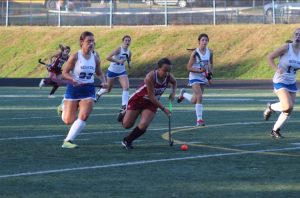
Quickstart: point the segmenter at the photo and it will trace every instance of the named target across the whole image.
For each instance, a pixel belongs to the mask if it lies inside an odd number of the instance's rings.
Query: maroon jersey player
[[[47,65],[47,69],[49,74],[49,78],[46,78],[42,79],[39,85],[41,87],[46,85],[51,86],[52,86],[52,89],[48,97],[51,98],[55,96],[53,95],[58,88],[59,86],[68,84],[69,82],[65,80],[62,79],[62,67],[64,63],[68,60],[70,51],[70,47],[68,46],[59,45],[61,50],[58,53],[54,54],[50,59],[51,64]]]
[[[133,129],[131,133],[123,139],[122,144],[124,148],[129,149],[133,148],[131,143],[146,132],[146,130],[156,114],[157,108],[161,109],[168,117],[171,113],[169,109],[164,106],[159,100],[161,96],[164,92],[170,83],[172,88],[169,97],[170,100],[173,101],[176,93],[177,83],[175,79],[171,73],[170,73],[172,65],[171,61],[167,58],[163,58],[157,62],[157,69],[152,71],[147,74],[142,84],[130,97],[128,103],[127,109],[128,110],[124,111],[125,115],[122,119],[122,123],[123,127],[127,129],[132,127],[140,114],[140,120],[137,126]]]

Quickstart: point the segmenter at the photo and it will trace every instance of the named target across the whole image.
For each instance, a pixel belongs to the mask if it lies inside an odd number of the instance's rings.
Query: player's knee
[[[131,123],[123,122],[122,124],[123,128],[128,129],[132,127],[134,125]]]
[[[144,122],[141,123],[140,122],[138,126],[140,130],[144,131],[148,128],[149,124]]]
[[[283,112],[286,116],[290,116],[293,110],[293,108],[289,108],[288,110],[283,111]]]
[[[73,123],[75,120],[75,118],[71,118],[67,117],[68,118],[63,118],[63,122],[67,125],[69,125],[73,124]]]
[[[112,89],[112,87],[109,87],[105,90],[107,90],[106,93],[110,93]]]
[[[283,105],[282,110],[283,112],[287,113],[291,113],[293,110],[293,106],[290,104],[285,104],[287,105]]]
[[[195,96],[196,100],[198,101],[202,101],[202,94],[200,93],[196,93]]]
[[[88,119],[89,115],[88,113],[83,113],[79,115],[78,118],[84,121],[86,121]]]

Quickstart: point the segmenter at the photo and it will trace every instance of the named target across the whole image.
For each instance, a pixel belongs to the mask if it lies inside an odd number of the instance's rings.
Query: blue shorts
[[[199,79],[191,79],[193,80],[189,80],[189,84],[187,85],[192,86],[194,84],[201,84],[206,85],[207,83],[207,81],[203,81]]]
[[[296,83],[292,84],[277,83],[273,83],[274,91],[276,92],[280,89],[285,89],[290,92],[296,92],[298,91]]]
[[[108,70],[106,76],[109,78],[114,78],[122,76],[127,75],[127,71],[126,71],[119,73],[115,73]]]
[[[89,85],[77,86],[69,85],[68,83],[66,91],[64,98],[64,100],[76,100],[91,99],[95,100],[95,86],[93,85]]]

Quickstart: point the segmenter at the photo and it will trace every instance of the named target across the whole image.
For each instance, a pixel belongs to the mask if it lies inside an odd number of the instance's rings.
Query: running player
[[[213,70],[213,54],[212,50],[207,47],[209,40],[208,34],[200,34],[198,38],[198,43],[199,47],[194,50],[191,55],[189,61],[187,65],[187,69],[190,73],[189,74],[189,85],[192,86],[193,94],[187,93],[185,89],[181,89],[180,94],[178,97],[177,102],[179,103],[186,99],[193,104],[195,104],[196,118],[197,116],[196,126],[204,126],[205,124],[202,116],[203,112],[203,106],[202,101],[204,90],[204,86],[208,84],[211,78]]]
[[[172,62],[167,58],[163,58],[157,62],[157,69],[148,73],[145,78],[144,81],[131,96],[128,103],[127,110],[123,113],[126,113],[122,121],[123,127],[127,129],[132,127],[140,114],[140,119],[138,125],[134,128],[130,134],[123,139],[122,144],[124,148],[129,149],[133,149],[132,142],[146,132],[146,130],[156,114],[157,108],[159,108],[168,116],[171,114],[170,110],[165,107],[159,100],[162,94],[163,94],[169,83],[172,85],[172,90],[169,96],[169,100],[173,101],[176,93],[177,83],[171,72]]]
[[[273,79],[274,91],[278,98],[279,98],[279,102],[272,104],[268,103],[263,115],[265,120],[269,120],[270,116],[276,111],[281,113],[280,114],[272,129],[271,136],[275,138],[281,138],[283,137],[280,132],[280,129],[290,116],[295,102],[297,89],[296,82],[296,72],[300,67],[300,28],[297,28],[294,33],[293,38],[293,42],[285,44],[268,55],[267,59],[270,66],[276,71]],[[274,60],[279,57],[279,61],[277,67]]]
[[[64,79],[68,80],[72,82],[72,84],[68,84],[64,98],[63,110],[62,115],[62,119],[66,125],[72,125],[68,134],[63,143],[62,148],[75,148],[78,146],[72,142],[76,137],[83,129],[89,116],[92,111],[95,98],[94,73],[98,76],[101,81],[103,86],[107,86],[106,85],[105,77],[101,69],[100,63],[100,59],[97,53],[93,53],[94,49],[94,35],[90,32],[86,31],[81,34],[80,39],[80,43],[81,49],[76,54],[71,55],[64,69],[62,74]],[[78,110],[78,117],[76,120],[76,114]]]
[[[60,51],[53,55],[50,59],[51,64],[47,65],[47,67],[49,78],[43,78],[39,84],[39,86],[40,88],[46,85],[51,86],[52,86],[52,89],[49,94],[48,98],[52,98],[56,97],[54,95],[55,91],[59,88],[59,86],[65,85],[71,82],[62,79],[62,67],[64,63],[68,60],[70,51],[70,47],[68,46],[59,45],[60,49]]]
[[[111,92],[114,82],[115,79],[118,78],[121,86],[123,90],[122,93],[122,106],[120,110],[120,113],[126,109],[126,106],[128,102],[129,94],[129,82],[127,72],[125,66],[125,62],[127,62],[127,65],[130,70],[131,66],[131,53],[129,49],[129,47],[131,43],[131,37],[127,35],[125,35],[122,39],[122,45],[109,54],[107,58],[106,59],[111,62],[106,75],[107,79],[108,86],[106,89],[102,88],[97,91],[96,97],[96,101],[104,94]],[[120,115],[119,114],[118,119],[119,121],[119,116],[122,116]]]

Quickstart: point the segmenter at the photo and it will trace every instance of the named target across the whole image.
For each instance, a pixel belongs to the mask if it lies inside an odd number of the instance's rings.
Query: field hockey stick
[[[193,51],[197,48],[188,48],[185,50],[192,51]]]
[[[168,127],[169,141],[169,145],[172,146],[173,146],[173,141],[171,131],[171,113],[168,117]],[[173,102],[169,101],[168,106],[170,112],[172,112],[172,103]]]
[[[41,60],[43,59],[39,59],[38,62],[43,65],[47,65],[46,66],[48,65],[46,63]]]
[[[124,53],[123,55],[126,57],[126,61],[128,65],[129,68],[131,68],[130,64],[129,55]]]
[[[75,85],[75,87],[88,86],[92,86],[100,88],[104,87],[100,84],[92,83],[80,83],[82,84]],[[74,87],[74,85],[70,80],[70,83],[66,83],[69,85],[73,85]]]

